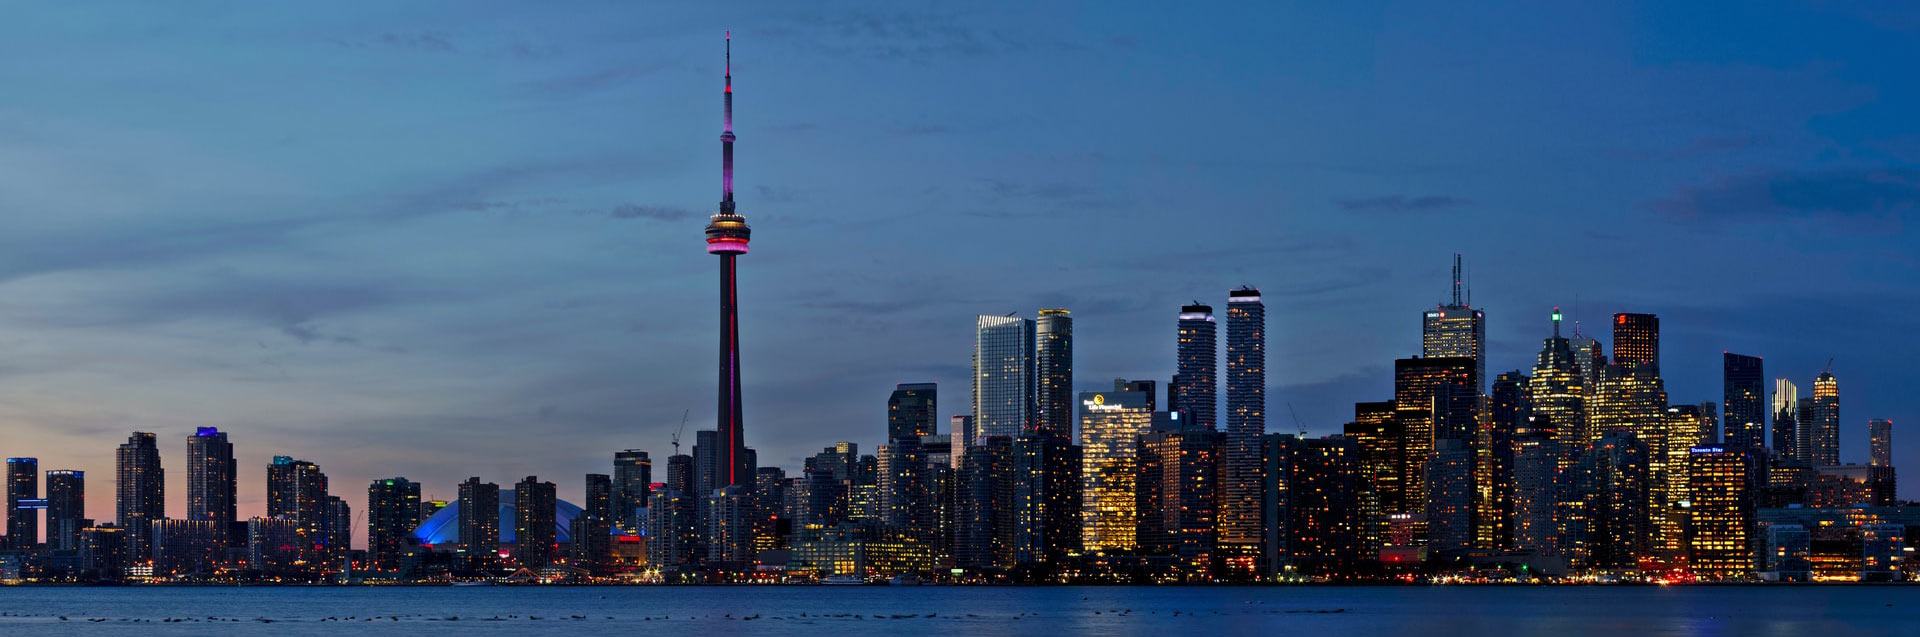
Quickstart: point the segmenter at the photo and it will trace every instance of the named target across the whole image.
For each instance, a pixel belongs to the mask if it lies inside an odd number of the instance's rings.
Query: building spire
[[[1452,272],[1452,299],[1450,307],[1462,307],[1462,294],[1463,290],[1462,279],[1462,261],[1460,253],[1454,253],[1454,260]]]
[[[1551,317],[1553,324],[1553,338],[1558,339],[1561,337],[1560,332],[1560,326],[1563,316],[1560,309],[1557,305],[1553,310]]]
[[[730,51],[731,38],[729,29],[726,33],[724,108],[723,153],[723,199],[721,205],[723,214],[734,214],[733,194],[733,160],[732,145],[735,140],[732,126],[733,122]]]

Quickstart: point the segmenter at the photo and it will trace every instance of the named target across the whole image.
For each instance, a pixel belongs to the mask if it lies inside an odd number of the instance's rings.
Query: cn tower
[[[750,230],[743,217],[736,213],[733,192],[733,145],[736,138],[732,128],[732,101],[730,58],[730,33],[728,31],[724,101],[725,127],[720,139],[722,143],[723,194],[718,213],[713,215],[705,231],[708,252],[720,257],[720,320],[717,430],[722,448],[717,456],[720,466],[713,470],[717,487],[736,485],[751,486],[754,468],[742,466],[747,456],[743,435],[737,300],[735,274],[737,256],[748,252]]]

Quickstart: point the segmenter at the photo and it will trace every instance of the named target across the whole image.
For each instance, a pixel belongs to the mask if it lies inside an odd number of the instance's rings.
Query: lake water
[[[155,635],[360,633],[376,630],[436,634],[719,634],[829,633],[838,637],[863,635],[978,636],[1046,633],[1112,635],[1368,634],[1375,635],[1477,634],[1628,635],[1681,635],[1862,637],[1876,635],[1920,635],[1920,586],[1424,587],[909,587],[745,586],[741,587],[472,587],[468,588],[0,587],[0,634],[94,633]]]

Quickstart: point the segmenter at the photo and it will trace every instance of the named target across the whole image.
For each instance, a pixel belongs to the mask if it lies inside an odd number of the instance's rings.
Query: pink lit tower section
[[[736,213],[733,189],[733,147],[736,137],[733,130],[730,48],[730,31],[727,36],[726,88],[724,94],[725,128],[721,136],[723,159],[723,194],[718,213],[713,215],[705,231],[708,252],[720,257],[720,321],[717,429],[722,449],[720,453],[721,467],[714,473],[720,486],[753,485],[753,468],[744,466],[747,454],[743,434],[737,298],[735,276],[736,258],[748,251],[750,230],[743,217]]]

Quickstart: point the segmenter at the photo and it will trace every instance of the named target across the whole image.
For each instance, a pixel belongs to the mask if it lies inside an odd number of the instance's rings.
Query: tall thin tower
[[[723,156],[723,196],[718,214],[712,215],[705,231],[708,252],[720,256],[720,325],[717,427],[721,445],[719,456],[722,466],[714,475],[724,478],[726,484],[715,486],[744,485],[751,488],[753,469],[742,466],[747,456],[743,436],[735,261],[737,256],[748,252],[750,230],[743,217],[736,213],[733,192],[733,145],[736,138],[732,128],[732,99],[730,61],[730,32],[728,32],[724,99],[725,127],[721,136]]]

